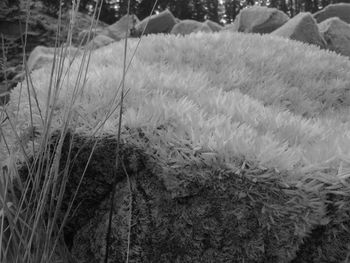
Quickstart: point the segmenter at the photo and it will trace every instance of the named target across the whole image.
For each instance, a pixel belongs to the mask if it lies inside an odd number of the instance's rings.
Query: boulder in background
[[[0,57],[2,61],[0,63],[0,98],[0,104],[4,101],[1,95],[15,87],[18,81],[23,79],[24,71],[22,66],[24,56],[27,60],[30,53],[38,46],[43,46],[54,47],[57,41],[57,47],[63,43],[67,42],[70,20],[73,16],[71,11],[63,14],[60,27],[61,32],[60,37],[56,39],[57,28],[59,23],[57,18],[45,14],[41,1],[37,1],[30,3],[30,15],[27,21],[26,1],[21,1],[19,6],[13,5],[13,0],[0,0],[0,31],[5,49],[0,48]],[[79,45],[79,33],[90,26],[92,19],[89,15],[78,12],[74,14],[75,21],[71,41],[73,45]],[[24,47],[24,39],[26,22],[28,22],[27,41]],[[106,24],[102,22],[97,22],[98,28],[103,28]]]
[[[105,35],[117,41],[118,41],[125,38],[126,32],[128,29],[128,34],[127,32],[128,38],[131,34],[131,31],[134,29],[135,25],[139,23],[140,22],[136,15],[128,15],[130,16],[124,15],[120,20],[104,29],[101,34]]]
[[[219,24],[215,22],[210,20],[207,20],[203,23],[206,24],[213,32],[217,32],[223,30],[224,27]]]
[[[209,26],[207,24],[203,23],[193,20],[184,20],[179,23],[175,25],[171,31],[171,34],[175,34],[176,35],[180,34],[181,35],[185,35],[198,32],[213,32]]]
[[[350,25],[337,17],[333,17],[326,20],[322,22],[318,25],[321,33],[327,44],[327,48],[340,54],[346,56],[350,56]]]
[[[306,43],[320,46],[321,48],[325,48],[326,46],[325,40],[323,38],[320,33],[317,25],[315,20],[310,13],[300,13],[294,17],[282,26],[270,34],[274,35],[279,36],[299,41]]]
[[[168,10],[166,10],[158,14],[154,15],[153,15],[144,19],[140,22],[136,24],[135,29],[137,35],[141,35],[143,31],[145,35],[149,34],[166,33],[170,33],[172,29],[177,22],[175,18],[172,13]]]
[[[88,44],[88,48],[89,47],[92,49],[97,49],[110,44],[114,42],[115,42],[115,40],[105,35],[98,35],[92,39]]]
[[[125,15],[115,23],[106,27],[98,27],[90,32],[89,28],[84,30],[79,34],[79,44],[80,42],[83,46],[84,45],[99,35],[104,35],[116,41],[118,41],[125,38],[126,32],[128,29],[128,37],[130,37],[133,30],[135,26],[135,24],[139,23],[139,19],[134,15],[129,15],[129,23],[128,22],[128,16],[126,15]]]
[[[279,10],[275,8],[262,7],[258,6],[254,6],[249,8],[246,8],[240,11],[233,24],[234,31],[249,33],[270,33],[284,24],[290,19],[286,14]]]
[[[223,31],[238,32],[238,30],[234,24],[227,24],[223,27]]]
[[[28,72],[32,72],[32,71],[40,68],[44,65],[53,62],[56,52],[56,59],[59,59],[60,56],[64,57],[68,56],[72,57],[77,54],[78,54],[82,51],[74,47],[70,47],[54,48],[42,46],[37,46],[30,54],[27,62]]]
[[[314,14],[314,18],[318,21],[316,22],[319,23],[332,17],[337,17],[344,21],[348,23],[350,23],[350,3],[341,3],[337,4],[331,4],[327,6],[322,10],[319,11]]]

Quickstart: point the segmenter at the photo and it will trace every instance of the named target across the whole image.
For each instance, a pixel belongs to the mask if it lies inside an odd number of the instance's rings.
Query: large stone
[[[172,29],[177,22],[175,18],[172,13],[168,10],[166,10],[158,14],[154,15],[153,15],[144,19],[140,22],[136,24],[135,28],[137,35],[141,35],[144,31],[144,34],[149,34],[166,33],[170,33]]]
[[[27,66],[28,72],[31,72],[44,66],[53,62],[55,55],[57,60],[64,57],[67,58],[69,57],[73,57],[78,54],[82,52],[82,51],[74,47],[70,47],[54,48],[42,46],[37,46],[31,53],[29,57],[27,62]]]
[[[99,35],[103,33],[101,32],[105,29],[103,28],[95,28],[91,29],[85,29],[80,32],[78,36],[78,41],[80,46],[86,45],[88,43],[94,38]]]
[[[350,3],[340,3],[338,4],[332,4],[327,6],[322,10],[319,11],[314,14],[314,17],[317,21],[319,23],[332,17],[337,17],[344,21],[348,23],[350,23]]]
[[[139,23],[139,19],[134,15],[130,15],[128,20],[128,18],[127,14],[115,23],[106,27],[98,27],[91,30],[87,29],[83,30],[79,35],[79,43],[83,45],[84,45],[99,35],[104,35],[116,41],[118,41],[125,38],[126,34],[126,31],[128,31],[127,36],[130,37],[134,28],[137,23]]]
[[[291,19],[281,27],[271,33],[273,35],[279,36],[299,41],[306,43],[320,46],[321,48],[325,48],[326,46],[325,40],[323,38],[320,33],[317,25],[315,20],[310,13],[300,13]]]
[[[136,24],[140,22],[136,15],[131,15],[129,16],[125,15],[119,20],[115,23],[109,26],[102,31],[102,35],[103,34],[117,41],[118,41],[125,38],[127,31],[127,36],[129,37]]]
[[[223,31],[236,32],[238,32],[238,30],[236,26],[232,23],[230,24],[226,24],[223,29]]]
[[[97,49],[110,44],[114,42],[115,42],[115,40],[105,35],[97,35],[96,37],[91,40],[88,44],[88,47],[92,49]]]
[[[215,22],[210,20],[207,20],[203,23],[207,25],[208,25],[210,29],[214,32],[217,32],[223,30],[224,27],[219,24]]]
[[[249,33],[270,33],[284,24],[290,19],[286,14],[279,10],[275,8],[271,8],[256,6],[253,7],[244,9],[240,11],[234,22],[234,31]]]
[[[203,23],[193,20],[183,20],[174,26],[171,32],[171,34],[180,35],[185,35],[197,32],[213,32],[209,26],[207,24]]]
[[[123,155],[126,170],[129,176],[130,188],[127,181],[119,171],[108,173],[107,164],[113,164],[115,153],[113,149],[114,141],[101,141],[105,147],[98,147],[82,183],[87,188],[81,190],[76,200],[76,215],[68,219],[70,234],[65,236],[73,237],[72,253],[79,262],[104,262],[106,242],[106,230],[108,226],[111,200],[106,193],[113,174],[118,177],[114,199],[109,256],[109,262],[125,262],[129,228],[131,223],[130,257],[133,262],[251,262],[259,263],[268,262],[288,263],[292,260],[307,233],[309,233],[323,212],[323,205],[315,194],[296,189],[286,189],[276,181],[262,180],[257,183],[249,179],[248,171],[240,175],[212,167],[200,167],[196,165],[180,165],[176,168],[162,167],[141,151],[130,147]],[[76,185],[80,178],[78,174],[69,177],[68,186],[74,191],[72,180]],[[97,206],[97,200],[101,200],[97,186],[103,189],[106,199]],[[84,163],[82,159],[87,154],[81,154],[74,163]],[[75,144],[72,148],[74,152],[82,148]],[[133,161],[128,161],[129,156],[133,157]],[[94,141],[89,140],[90,148]],[[86,146],[83,151],[89,152]],[[130,201],[133,205],[130,212]],[[84,145],[84,140],[78,143]],[[317,198],[317,203],[311,198]],[[65,148],[70,149],[68,144]]]
[[[24,56],[27,60],[30,53],[38,46],[54,47],[57,41],[59,45],[67,41],[70,19],[74,15],[70,12],[63,13],[60,28],[61,35],[56,39],[57,28],[59,24],[58,19],[45,14],[41,2],[37,1],[30,3],[30,15],[27,19],[26,5],[29,1],[20,1],[19,6],[14,4],[12,0],[8,1],[0,0],[1,5],[0,12],[0,33],[3,37],[2,39],[5,49],[0,48],[0,58],[5,60],[1,63],[0,78],[0,94],[9,90],[16,85],[17,81],[23,79],[23,69],[22,64]],[[87,15],[78,12],[74,14],[75,21],[71,39],[73,45],[79,44],[78,35],[82,30],[88,28],[91,23],[91,17]],[[28,22],[28,29],[26,33],[26,45],[23,46],[26,26],[26,22]],[[103,27],[104,23],[98,22],[98,26]]]
[[[327,44],[327,48],[340,54],[346,56],[350,56],[350,25],[337,17],[327,19],[319,24],[319,29],[325,40]]]

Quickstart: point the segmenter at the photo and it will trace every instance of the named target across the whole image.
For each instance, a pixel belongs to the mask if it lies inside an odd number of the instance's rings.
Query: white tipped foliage
[[[291,171],[293,175],[310,176],[310,170],[337,169],[342,176],[349,170],[347,166],[350,155],[350,141],[347,121],[329,118],[345,112],[350,105],[350,62],[347,58],[304,44],[269,36],[247,35],[238,33],[222,32],[213,34],[198,33],[185,37],[158,35],[144,38],[129,69],[126,79],[127,94],[123,119],[124,126],[131,128],[141,128],[163,159],[186,160],[183,151],[200,149],[214,160],[230,165],[238,158],[254,162],[261,166]],[[122,67],[123,47],[121,42],[93,51],[84,88],[77,91],[78,96],[73,96],[80,58],[72,64],[55,101],[53,128],[60,128],[65,118],[64,113],[70,99],[75,98],[72,108],[74,128],[81,132],[88,133],[96,131],[113,134],[117,131],[118,112],[110,110],[117,107],[120,83],[122,78]],[[43,68],[32,73],[33,82],[40,106],[39,111],[32,96],[34,126],[43,127],[39,112],[45,113],[50,68]],[[24,87],[21,94],[18,86],[11,95],[11,102],[7,108],[19,130],[29,126],[29,108],[27,91]],[[131,40],[129,44],[129,60],[137,42]],[[178,145],[170,151],[161,145]],[[11,134],[7,134],[13,146],[15,139]],[[340,163],[343,168],[339,170]]]

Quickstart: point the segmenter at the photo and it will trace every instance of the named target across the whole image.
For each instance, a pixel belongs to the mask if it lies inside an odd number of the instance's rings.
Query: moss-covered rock
[[[292,187],[284,186],[279,180],[280,175],[273,170],[263,170],[244,164],[234,172],[215,166],[192,164],[162,167],[153,156],[127,155],[129,160],[125,165],[128,169],[129,183],[126,177],[118,182],[115,191],[109,252],[109,262],[125,262],[130,224],[130,258],[132,262],[279,262],[291,262],[303,240],[320,221],[324,216],[324,206],[320,195]],[[94,211],[94,216],[74,234],[73,255],[83,262],[102,262],[105,256],[106,234],[108,227],[111,200],[107,197]],[[106,167],[115,159],[107,152],[100,151],[97,160],[107,160],[99,165]],[[140,140],[147,141],[147,137]]]

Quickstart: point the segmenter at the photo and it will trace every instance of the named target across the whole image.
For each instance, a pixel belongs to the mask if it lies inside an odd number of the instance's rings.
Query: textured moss
[[[151,158],[139,156],[136,163],[145,163],[145,167],[129,173],[132,192],[132,209],[130,253],[130,262],[290,262],[294,257],[303,239],[319,221],[323,205],[317,195],[294,188],[281,186],[276,171],[248,167],[235,173],[218,167],[199,166],[195,164],[175,168],[163,167]],[[96,210],[93,218],[74,236],[73,255],[82,262],[103,262],[105,254],[106,236],[111,201],[107,198]],[[109,252],[109,262],[125,262],[127,247],[129,208],[130,197],[127,180],[122,180],[116,187],[112,225],[112,240]],[[266,175],[271,179],[251,179]],[[108,156],[103,154],[104,160]]]
[[[115,170],[116,151],[116,139],[112,136],[89,138],[82,135],[67,133],[63,144],[60,171],[69,166],[70,170],[61,210],[62,218],[76,189],[92,149],[97,144],[87,169],[68,220],[64,230],[65,240],[73,255],[80,262],[103,262],[105,256],[106,238],[110,212],[112,189],[115,188],[109,256],[109,262],[125,262],[128,243],[129,220],[131,211],[130,262],[240,262],[256,263],[285,262],[301,263],[318,262],[347,262],[349,255],[349,221],[350,215],[349,200],[347,193],[326,185],[318,191],[312,191],[286,185],[280,182],[284,175],[272,169],[263,169],[237,160],[236,169],[227,169],[218,163],[210,166],[204,163],[192,162],[174,164],[170,159],[166,165],[151,147],[145,135],[139,129],[130,131],[121,147],[122,168]],[[57,132],[51,139],[50,149],[52,153],[59,136]],[[22,178],[27,174],[24,167],[21,171]],[[129,184],[126,174],[130,177],[131,196],[129,190]],[[130,211],[130,200],[133,206]],[[69,149],[71,153],[68,159]]]

